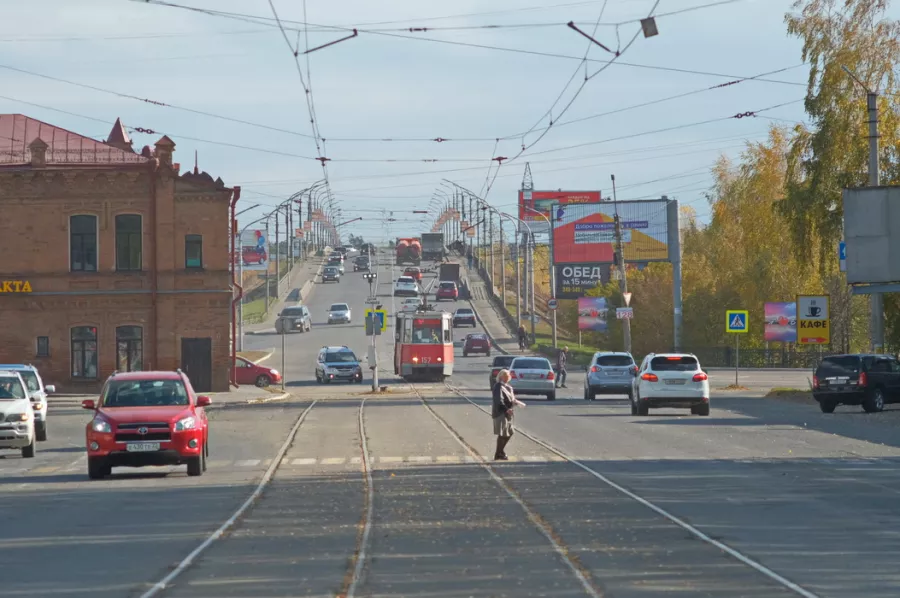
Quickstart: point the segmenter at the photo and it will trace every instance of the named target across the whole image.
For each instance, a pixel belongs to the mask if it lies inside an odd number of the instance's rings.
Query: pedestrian
[[[556,365],[557,375],[557,379],[556,388],[567,388],[566,383],[567,371],[566,367],[569,348],[566,346],[558,352]]]
[[[514,433],[513,418],[513,408],[518,402],[515,397],[513,388],[509,385],[510,371],[502,368],[497,375],[497,381],[494,385],[492,391],[493,399],[491,416],[492,414],[494,435],[498,437],[494,460],[509,460],[504,450]]]
[[[520,324],[517,332],[519,345],[520,350],[524,350],[527,344],[527,333],[524,324]]]

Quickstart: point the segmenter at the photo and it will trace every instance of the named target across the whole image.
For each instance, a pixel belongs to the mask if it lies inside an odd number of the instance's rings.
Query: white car
[[[394,296],[405,296],[418,297],[419,293],[418,285],[413,277],[407,276],[402,276],[397,279],[394,290]]]
[[[351,323],[351,316],[352,318],[351,310],[348,304],[344,303],[335,303],[337,304],[332,304],[328,312],[328,324],[341,323]]]
[[[0,372],[0,449],[20,450],[23,458],[33,458],[35,454],[36,436],[35,438],[34,412],[23,380],[19,373],[14,371],[5,370]]]
[[[509,366],[511,378],[509,383],[513,387],[516,394],[545,395],[549,401],[556,400],[556,377],[549,360],[543,357],[516,357]]]
[[[416,311],[419,307],[421,303],[420,299],[416,297],[409,297],[404,299],[400,305],[399,310],[402,313],[412,313]]]
[[[35,432],[37,441],[47,441],[47,435],[48,395],[55,392],[55,386],[51,385],[45,386],[36,367],[32,365],[19,364],[9,365],[0,365],[0,371],[11,371],[18,372],[22,378],[31,401],[35,419]]]
[[[710,394],[708,376],[702,370],[697,357],[691,354],[675,353],[651,354],[645,357],[634,380],[634,385],[631,400],[632,415],[647,416],[650,408],[682,408],[689,409],[693,415],[708,416],[710,412]]]

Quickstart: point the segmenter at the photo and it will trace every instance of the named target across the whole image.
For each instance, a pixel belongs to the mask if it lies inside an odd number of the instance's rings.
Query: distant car
[[[37,369],[34,365],[19,364],[11,365],[0,365],[0,370],[15,371],[19,373],[23,380],[33,408],[35,421],[34,420],[35,432],[37,441],[46,441],[48,434],[48,424],[47,420],[48,410],[48,395],[55,392],[55,385],[45,385]]]
[[[409,267],[404,270],[403,276],[407,276],[413,278],[415,281],[420,282],[423,276],[421,269],[416,267]]]
[[[453,327],[459,327],[466,325],[473,327],[476,327],[476,319],[474,311],[470,308],[459,308],[454,313],[452,321]]]
[[[838,405],[861,405],[864,411],[872,413],[882,411],[885,404],[900,402],[900,362],[892,356],[880,354],[847,354],[825,357],[816,368],[813,377],[813,395],[823,413],[832,413]]]
[[[328,346],[321,349],[317,356],[315,378],[318,383],[329,383],[342,380],[350,382],[362,383],[362,367],[356,355],[347,346]]]
[[[307,332],[311,330],[311,315],[309,309],[304,305],[295,305],[286,307],[279,313],[275,323],[275,329],[278,334],[294,332]]]
[[[466,357],[472,353],[483,353],[489,357],[491,353],[491,347],[489,338],[485,334],[477,333],[473,333],[466,336],[464,340],[463,351],[463,356]]]
[[[266,367],[262,365],[254,363],[242,357],[236,357],[234,371],[237,384],[242,385],[248,385],[252,384],[258,387],[263,388],[282,381],[282,375],[278,370]]]
[[[413,278],[406,276],[402,276],[397,279],[394,290],[394,296],[410,296],[417,297],[419,294],[419,286]]]
[[[327,266],[323,268],[322,277],[323,283],[328,282],[333,282],[340,283],[341,276],[341,272],[337,266]]]
[[[596,395],[623,394],[630,396],[633,388],[634,377],[638,369],[631,354],[626,352],[596,352],[592,358],[586,374],[584,384],[584,400],[594,400]]]
[[[499,372],[503,369],[509,369],[512,362],[517,356],[511,355],[499,355],[494,357],[493,363],[491,365],[491,370],[489,378],[489,388],[493,388],[494,384],[496,383]]]
[[[0,374],[0,423],[0,449],[10,449],[20,451],[23,458],[33,458],[35,454],[36,441],[34,412],[26,389],[26,385],[20,374],[16,371],[2,370]]]
[[[354,271],[368,271],[370,268],[370,259],[366,256],[361,256],[356,258],[354,262]]]
[[[264,248],[256,246],[242,246],[242,260],[245,265],[261,265],[267,260],[267,254]]]
[[[404,299],[400,305],[399,311],[405,313],[411,313],[417,311],[421,303],[420,299],[418,298],[409,297]]]
[[[689,408],[693,415],[708,416],[710,412],[710,392],[707,374],[701,369],[698,359],[692,354],[673,353],[667,354],[651,354],[644,358],[634,382],[630,400],[632,415],[648,416],[650,408]]]
[[[88,476],[92,479],[101,479],[111,474],[112,467],[136,467],[186,464],[188,476],[201,476],[207,467],[209,426],[205,408],[212,403],[209,397],[196,395],[186,375],[182,372],[148,371],[113,374],[104,385],[99,401],[89,400],[82,401],[82,408],[94,411],[94,416],[86,427],[86,438],[88,462]]]
[[[535,395],[544,395],[551,401],[556,399],[556,377],[549,360],[543,357],[515,357],[509,367],[511,375],[510,384],[514,389],[516,394]]]
[[[335,303],[330,306],[328,313],[328,324],[345,323],[350,324],[352,317],[351,310],[348,304],[344,303]]]
[[[436,293],[436,300],[450,300],[454,301],[458,299],[458,288],[455,282],[449,281],[443,281],[439,283]]]

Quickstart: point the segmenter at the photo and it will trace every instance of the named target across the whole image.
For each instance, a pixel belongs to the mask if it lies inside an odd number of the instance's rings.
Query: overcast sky
[[[411,210],[425,208],[445,177],[485,196],[498,209],[513,212],[526,161],[531,163],[535,189],[596,190],[610,196],[610,174],[616,174],[619,200],[668,196],[694,207],[704,221],[710,212],[702,193],[711,183],[710,168],[718,155],[738,156],[745,140],[763,140],[771,123],[792,124],[802,119],[807,70],[801,63],[799,41],[787,37],[783,18],[791,2],[769,0],[661,0],[655,10],[659,36],[637,39],[617,60],[577,89],[613,56],[564,25],[571,20],[590,35],[599,19],[594,38],[612,50],[626,46],[655,4],[648,0],[546,0],[439,1],[306,0],[309,48],[348,36],[347,30],[320,26],[358,27],[359,36],[309,54],[308,72],[302,0],[273,0],[289,39],[276,27],[128,0],[5,0],[0,25],[0,65],[250,123],[244,124],[153,104],[1,68],[0,113],[21,113],[96,138],[105,138],[117,116],[128,126],[166,133],[177,143],[176,160],[189,169],[197,150],[201,169],[243,188],[242,206],[261,205],[246,216],[258,217],[282,199],[323,177],[319,154],[327,155],[329,182],[346,218],[364,218],[344,229],[376,240],[385,234],[380,209],[394,210],[393,236],[426,230]],[[175,4],[273,19],[268,0],[173,0]],[[321,149],[314,144],[306,98],[291,48],[299,42],[300,67],[312,93]],[[757,117],[696,124],[784,104]],[[760,80],[704,91],[711,86],[784,69]],[[136,149],[156,141],[160,134],[133,134]],[[698,93],[641,107],[634,106],[690,92]],[[539,139],[549,121],[546,115],[551,110],[554,126]],[[508,157],[498,172],[493,157]],[[437,28],[422,33],[408,28]]]

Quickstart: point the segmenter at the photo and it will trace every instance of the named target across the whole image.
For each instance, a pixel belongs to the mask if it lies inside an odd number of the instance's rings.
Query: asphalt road
[[[40,445],[37,459],[0,458],[1,596],[140,596],[172,570],[181,573],[158,596],[244,597],[250,596],[631,597],[670,595],[725,597],[884,597],[900,595],[900,578],[893,571],[900,527],[899,408],[868,416],[850,408],[827,416],[813,406],[750,397],[716,396],[710,418],[663,409],[646,418],[631,416],[623,396],[584,402],[578,374],[555,402],[526,397],[516,419],[520,431],[507,448],[511,462],[483,462],[493,451],[487,384],[488,358],[458,356],[451,384],[406,385],[391,375],[392,328],[381,337],[383,381],[392,387],[388,396],[370,396],[367,385],[316,385],[313,376],[315,352],[323,345],[345,344],[364,356],[366,344],[361,317],[368,285],[351,271],[340,284],[319,285],[308,302],[315,320],[312,333],[285,336],[285,368],[293,401],[212,410],[213,446],[209,472],[201,478],[187,478],[182,470],[116,470],[112,479],[88,483],[81,447],[87,412],[60,407],[52,413],[51,440]],[[264,492],[226,533],[181,570],[178,564],[230,517],[250,495],[302,414],[306,414]],[[326,310],[332,302],[350,302],[355,318],[350,325],[324,325]],[[246,349],[278,348],[281,337],[254,334],[245,340]],[[392,274],[383,267],[378,291],[390,311]],[[267,364],[281,367],[278,352]]]

